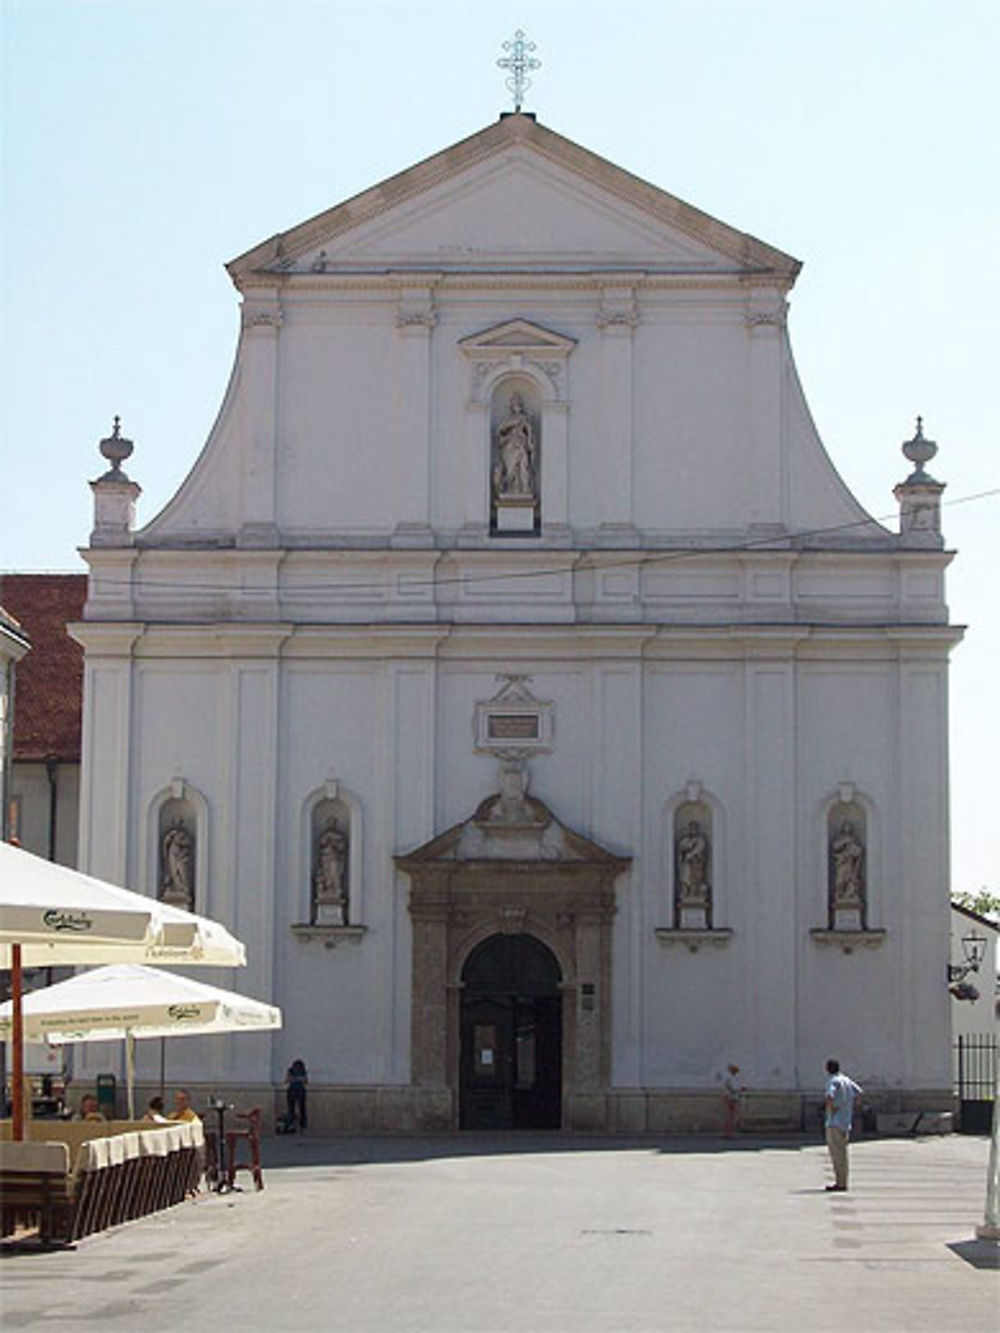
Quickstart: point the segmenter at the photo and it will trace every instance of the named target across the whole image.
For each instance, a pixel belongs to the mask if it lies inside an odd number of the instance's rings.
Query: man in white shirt
[[[830,1058],[826,1063],[827,1081],[825,1095],[825,1125],[826,1141],[834,1172],[835,1182],[825,1188],[830,1192],[845,1192],[848,1187],[848,1147],[855,1100],[861,1097],[863,1089],[846,1075],[840,1072],[839,1061]]]

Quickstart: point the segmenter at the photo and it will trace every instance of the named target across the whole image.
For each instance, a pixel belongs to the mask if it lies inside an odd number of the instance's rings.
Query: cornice
[[[145,658],[174,657],[228,659],[274,659],[280,656],[282,647],[293,630],[292,624],[260,622],[243,624],[236,622],[198,625],[174,625],[163,623],[149,623],[136,647],[135,656]]]
[[[506,291],[520,289],[543,291],[582,291],[599,294],[606,284],[590,270],[559,271],[536,269],[455,271],[436,274],[435,292],[439,295],[452,291]],[[397,269],[359,273],[341,272],[318,275],[310,273],[288,273],[282,276],[280,285],[284,293],[370,291],[383,293],[389,298],[396,296],[402,275],[413,285],[418,285],[423,275],[421,269],[414,269],[404,275]],[[623,271],[620,277],[643,291],[671,290],[726,291],[742,300],[745,295],[740,272],[669,273],[652,271],[647,264],[635,270]],[[758,285],[771,287],[778,291],[787,290],[787,282],[775,278],[760,280]]]
[[[297,626],[283,648],[282,656],[287,660],[376,659],[383,661],[387,658],[434,660],[452,631],[449,627],[429,626],[398,626],[388,625]]]
[[[894,625],[762,624],[564,623],[293,624],[289,623],[182,624],[126,622],[75,622],[67,629],[91,657],[290,659],[463,659],[471,656],[508,661],[614,659],[633,661],[709,660],[717,662],[768,660],[815,662],[864,658],[873,661],[924,660],[941,665],[964,634],[964,627],[951,625]]]
[[[478,656],[488,660],[501,656],[505,662],[542,659],[579,661],[596,658],[614,658],[634,661],[641,658],[649,642],[656,636],[657,627],[632,624],[582,625],[568,622],[564,625],[495,625],[467,624],[455,625],[441,652],[442,659]]]
[[[131,657],[136,643],[143,635],[145,626],[138,622],[92,622],[85,621],[67,623],[66,628],[68,635],[83,647],[88,658],[115,657]]]
[[[887,640],[894,645],[901,657],[912,656],[925,656],[943,657],[964,638],[965,626],[946,624],[904,625],[886,626],[885,633]]]

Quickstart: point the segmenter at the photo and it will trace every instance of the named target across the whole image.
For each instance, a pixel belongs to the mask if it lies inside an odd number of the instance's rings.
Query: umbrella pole
[[[160,1079],[159,1094],[161,1098],[165,1098],[165,1078],[166,1056],[166,1037],[160,1037]]]
[[[24,1128],[23,1012],[22,1008],[23,982],[21,944],[12,944],[11,950],[12,1030],[11,1056],[12,1116],[12,1137],[14,1141],[24,1141]]]
[[[128,1119],[135,1120],[134,1091],[135,1065],[134,1033],[130,1030],[126,1030],[126,1065],[127,1099]]]

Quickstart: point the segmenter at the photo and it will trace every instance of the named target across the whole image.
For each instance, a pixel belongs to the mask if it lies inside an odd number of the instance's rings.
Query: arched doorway
[[[496,934],[484,941],[469,955],[462,972],[460,1072],[460,1126],[464,1129],[548,1129],[561,1127],[562,1075],[562,1018],[561,971],[553,952],[529,934]]]

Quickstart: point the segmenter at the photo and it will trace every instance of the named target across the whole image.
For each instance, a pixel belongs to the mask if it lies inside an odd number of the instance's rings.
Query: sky
[[[1000,4],[990,0],[523,0],[279,0],[0,0],[2,155],[0,174],[0,301],[2,305],[0,570],[79,570],[92,519],[88,481],[105,469],[96,447],[117,413],[136,448],[127,470],[143,487],[138,521],[147,523],[178,487],[201,449],[225,390],[238,333],[237,297],[222,264],[250,247],[491,123],[510,103],[496,59],[517,28],[523,28],[542,62],[524,104],[546,125],[709,213],[801,259],[805,265],[791,297],[790,332],[800,374],[821,435],[841,475],[872,514],[894,521],[893,486],[910,471],[899,451],[919,412],[941,451],[928,469],[947,485],[943,523],[948,548],[958,550],[948,581],[952,620],[970,627],[953,659],[951,695],[952,888],[1000,890],[995,772],[1000,752],[998,542],[1000,475],[996,313],[1000,308],[1000,79]]]

